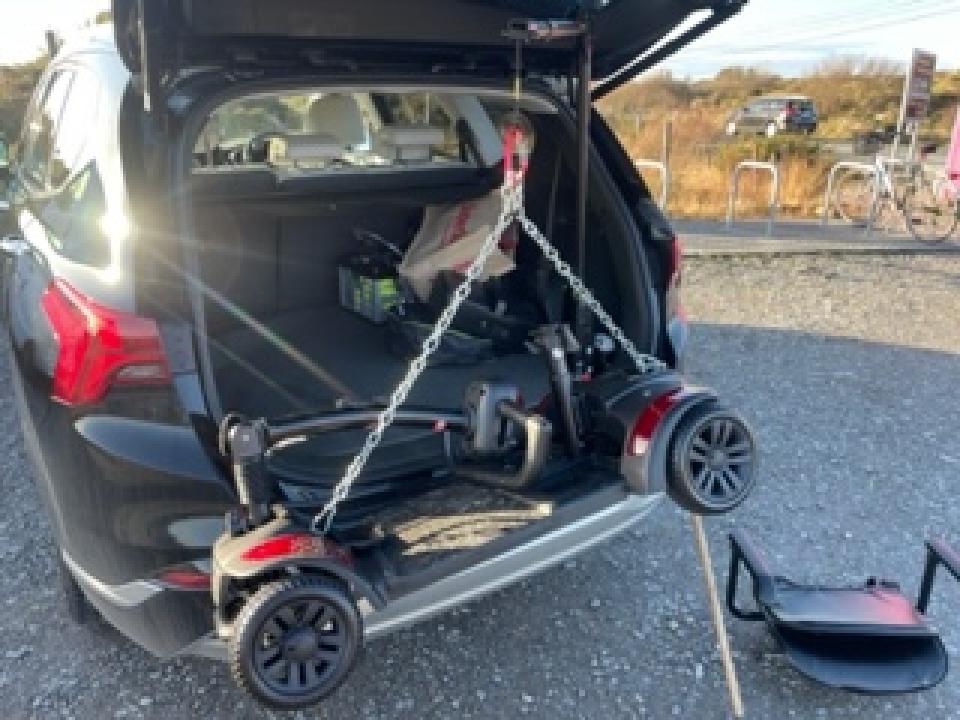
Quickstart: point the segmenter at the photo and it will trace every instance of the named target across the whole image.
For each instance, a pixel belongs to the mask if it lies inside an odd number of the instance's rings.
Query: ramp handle
[[[728,609],[736,617],[742,620],[759,621],[765,618],[760,610],[744,610],[736,605],[736,597],[740,566],[745,567],[753,580],[753,593],[758,606],[771,601],[775,588],[774,577],[770,570],[765,557],[747,533],[741,530],[737,530],[729,534],[731,549],[731,556],[726,595]]]
[[[935,538],[926,542],[927,553],[925,566],[916,607],[921,614],[926,614],[937,569],[940,564],[948,570],[955,580],[960,581],[960,553],[941,539]]]

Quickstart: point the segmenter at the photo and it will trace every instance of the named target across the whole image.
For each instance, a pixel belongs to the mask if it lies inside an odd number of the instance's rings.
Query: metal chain
[[[328,501],[311,522],[311,530],[316,533],[321,526],[324,533],[329,532],[339,504],[347,498],[352,485],[360,475],[373,452],[381,442],[384,433],[395,420],[397,410],[406,400],[414,384],[427,367],[429,359],[439,347],[443,334],[448,330],[461,306],[469,295],[473,284],[479,277],[487,260],[497,248],[501,237],[518,215],[522,204],[522,183],[517,175],[507,180],[501,190],[502,210],[497,222],[485,239],[477,255],[468,267],[463,280],[454,291],[447,306],[440,315],[434,327],[423,343],[419,354],[410,364],[403,378],[394,390],[386,407],[378,415],[374,427],[368,434],[361,449],[348,466],[343,476],[334,488]]]
[[[526,233],[538,246],[545,256],[552,264],[558,275],[566,281],[577,299],[589,309],[625,351],[641,374],[665,368],[664,363],[654,356],[639,352],[634,344],[625,334],[606,311],[592,293],[574,273],[569,264],[561,258],[557,249],[549,242],[536,225],[526,214],[522,207],[519,212],[519,222]]]
[[[440,315],[435,325],[423,343],[419,354],[410,364],[403,378],[393,392],[387,405],[378,415],[374,427],[368,434],[361,449],[348,466],[343,476],[334,488],[328,501],[311,522],[312,532],[329,532],[339,504],[347,498],[353,483],[357,480],[386,431],[394,422],[397,411],[406,400],[414,384],[427,367],[429,359],[439,347],[443,334],[448,330],[460,308],[469,295],[473,284],[480,276],[486,262],[496,249],[502,235],[516,219],[552,264],[558,275],[565,280],[578,300],[588,307],[629,356],[640,373],[644,374],[666,367],[659,359],[651,355],[641,353],[605,310],[527,215],[523,207],[522,173],[509,173],[501,192],[502,210],[497,222],[485,239],[477,255],[466,270],[464,279],[455,289],[447,306]]]

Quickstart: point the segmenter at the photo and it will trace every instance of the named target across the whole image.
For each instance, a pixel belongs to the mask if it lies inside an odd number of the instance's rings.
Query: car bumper
[[[360,608],[364,616],[364,634],[367,639],[380,637],[502,588],[558,563],[623,531],[644,518],[660,503],[663,493],[647,495],[628,494],[622,500],[472,567],[420,590],[401,597],[376,610],[362,602]],[[179,654],[226,660],[226,642],[210,633],[200,638],[183,649]]]

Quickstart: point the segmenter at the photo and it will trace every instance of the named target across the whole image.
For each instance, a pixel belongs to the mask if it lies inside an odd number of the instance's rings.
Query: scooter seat
[[[843,634],[852,633],[878,635],[926,636],[933,634],[908,598],[903,595],[895,584],[871,581],[860,587],[844,588],[816,587],[798,585],[782,578],[775,578],[775,596],[763,607],[775,623],[813,632]]]
[[[804,675],[827,686],[868,694],[885,694],[913,692],[933,687],[942,681],[947,672],[948,660],[945,648],[938,634],[927,625],[923,617],[924,603],[915,608],[895,583],[873,579],[854,587],[829,587],[800,584],[771,572],[762,554],[746,534],[739,530],[731,535],[731,566],[727,589],[727,603],[731,612],[740,619],[764,621],[793,666]],[[736,604],[737,581],[741,564],[747,569],[752,579],[756,611],[744,610]]]

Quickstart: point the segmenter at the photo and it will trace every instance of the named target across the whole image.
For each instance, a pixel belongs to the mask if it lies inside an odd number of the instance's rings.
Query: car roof
[[[772,94],[770,95],[766,95],[755,98],[755,100],[772,100],[795,101],[811,101],[810,97],[802,95],[780,94]]]

